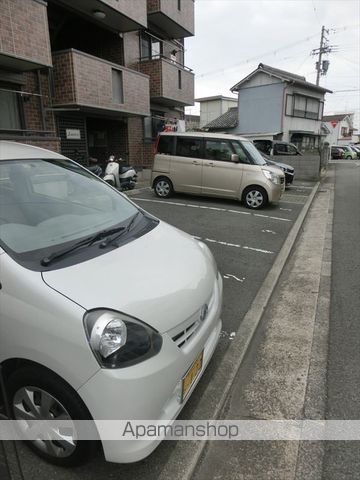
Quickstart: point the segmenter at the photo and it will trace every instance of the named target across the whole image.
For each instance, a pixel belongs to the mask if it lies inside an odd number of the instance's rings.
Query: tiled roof
[[[237,126],[238,122],[238,111],[237,107],[233,107],[228,110],[228,111],[207,124],[202,128],[207,129],[220,129],[233,128]]]
[[[345,114],[341,114],[329,115],[323,116],[322,121],[325,122],[336,121],[340,121],[344,119],[345,118],[351,114],[348,113],[343,113]]]
[[[260,63],[257,68],[246,77],[239,82],[230,89],[233,93],[234,92],[238,91],[241,86],[253,76],[257,73],[261,71],[271,76],[274,76],[284,81],[293,83],[297,85],[309,88],[325,93],[327,92],[332,93],[332,91],[330,90],[306,81],[305,77],[272,67],[262,63]]]

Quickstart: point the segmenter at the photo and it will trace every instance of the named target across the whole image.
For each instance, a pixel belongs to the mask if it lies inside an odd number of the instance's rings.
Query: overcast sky
[[[334,51],[326,57],[330,62],[328,74],[320,78],[320,85],[335,91],[326,95],[325,113],[348,112],[356,112],[356,127],[360,128],[359,122],[360,106],[360,0],[195,0],[195,36],[185,40],[186,55],[184,63],[195,71],[195,98],[219,94],[232,97],[230,88],[256,68],[260,62],[282,69],[305,76],[308,81],[315,83],[316,79],[315,64],[316,58],[310,55],[311,50],[319,47],[322,24],[329,30],[328,38],[330,45],[335,45]],[[187,113],[199,113],[199,103],[187,109]],[[338,90],[354,90],[344,92]]]

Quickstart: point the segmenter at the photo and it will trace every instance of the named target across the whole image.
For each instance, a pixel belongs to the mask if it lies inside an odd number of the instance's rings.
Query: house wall
[[[283,125],[281,130],[283,131],[283,141],[290,141],[291,134],[289,134],[289,131],[295,131],[293,130],[311,132],[319,136],[321,125],[321,120],[317,120],[304,118],[293,117],[285,115],[286,103],[286,95],[288,94],[293,95],[291,94],[297,93],[301,95],[310,96],[319,99],[320,101],[324,101],[324,94],[305,88],[300,88],[297,86],[287,85],[284,92],[283,120]]]
[[[257,133],[282,132],[282,123],[281,121],[283,109],[283,94],[284,86],[282,82],[265,85],[256,86],[239,90],[238,105],[238,126],[236,130],[237,134]]]
[[[200,102],[200,128],[201,128],[208,123],[225,113],[231,108],[237,106],[237,99],[232,100],[224,99],[216,99],[212,100]]]
[[[351,127],[352,129],[352,125],[348,118],[338,121],[334,128],[331,122],[325,122],[326,126],[330,130],[330,134],[326,136],[325,141],[332,145],[346,145],[354,141],[357,141],[354,136],[343,137],[341,134],[342,128],[345,127],[348,132]]]

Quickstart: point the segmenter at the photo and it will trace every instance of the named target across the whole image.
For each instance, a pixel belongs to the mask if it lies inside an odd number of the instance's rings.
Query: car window
[[[231,161],[231,156],[234,152],[229,141],[215,140],[206,140],[205,153],[205,158],[209,160],[227,161]]]
[[[251,163],[244,149],[238,141],[233,141],[231,142],[236,154],[237,154],[241,163],[249,164]]]
[[[287,149],[287,145],[285,144],[275,144],[274,147],[274,154],[282,155],[286,155],[288,153]]]
[[[271,141],[268,141],[254,140],[254,143],[257,149],[262,152],[269,155],[271,151]]]
[[[182,137],[177,137],[176,150],[176,155],[179,156],[194,158],[201,158],[201,140],[189,137]]]
[[[173,150],[174,138],[176,137],[172,136],[171,136],[164,135],[160,136],[158,145],[157,152],[163,154],[173,154]]]
[[[20,254],[37,250],[51,248],[86,237],[104,229],[111,228],[127,220],[139,210],[115,191],[85,169],[69,160],[52,160],[32,159],[30,160],[0,161],[0,205],[1,241],[14,252]]]
[[[257,149],[253,143],[249,141],[240,141],[242,147],[243,147],[250,158],[251,159],[251,163],[262,166],[262,165],[266,165],[266,161],[262,155]]]
[[[297,155],[297,150],[295,146],[291,145],[287,145],[287,154],[290,155]]]

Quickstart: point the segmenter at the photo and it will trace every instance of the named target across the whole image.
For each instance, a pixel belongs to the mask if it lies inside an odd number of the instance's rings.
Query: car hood
[[[278,167],[287,169],[291,171],[295,169],[291,166],[287,164],[281,162],[275,161],[266,160],[268,163],[269,164],[273,166],[278,166]]]
[[[88,310],[98,308],[107,308],[119,311],[142,320],[161,332],[170,330],[191,316],[208,301],[214,289],[216,276],[215,265],[207,248],[202,248],[199,242],[187,234],[161,221],[152,231],[129,243],[106,253],[90,260],[62,269],[44,272],[43,279],[47,285]]]

